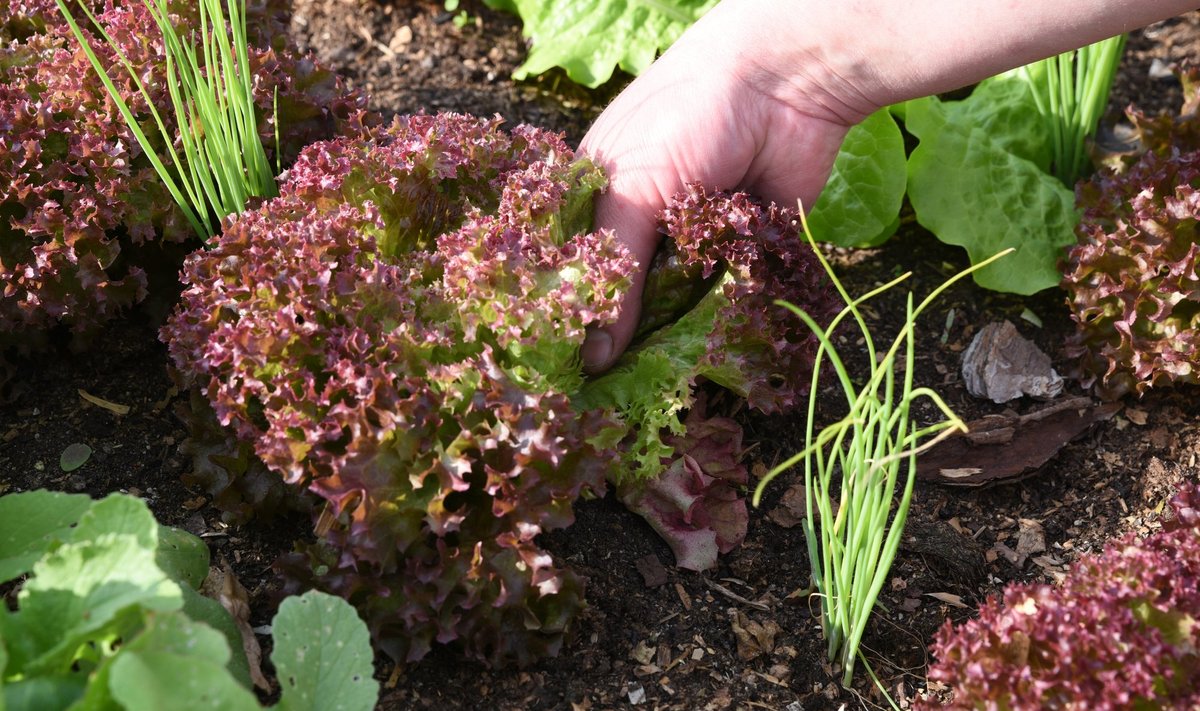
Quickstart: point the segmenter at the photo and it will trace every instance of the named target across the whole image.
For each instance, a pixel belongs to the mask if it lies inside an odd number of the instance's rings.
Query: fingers
[[[611,229],[630,251],[637,261],[638,267],[632,275],[632,281],[616,323],[589,331],[581,353],[586,372],[595,373],[606,371],[625,349],[633,338],[641,311],[641,299],[648,266],[657,248],[659,237],[656,227],[656,214],[660,208],[633,200],[626,192],[615,187],[598,196],[595,205],[595,224],[600,227]]]

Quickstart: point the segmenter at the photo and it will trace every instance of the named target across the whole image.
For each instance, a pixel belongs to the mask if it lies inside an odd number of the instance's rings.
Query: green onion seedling
[[[147,136],[69,10],[68,0],[56,0],[58,7],[144,153],[196,232],[205,240],[217,232],[215,220],[244,211],[250,197],[271,197],[277,194],[275,180],[258,133],[250,69],[244,0],[227,0],[223,13],[221,0],[200,0],[197,6],[200,29],[184,38],[172,23],[166,0],[142,0],[159,28],[165,49],[165,78],[172,105],[178,137],[172,135],[134,67],[83,0],[74,0],[78,8],[87,16],[97,34],[113,49],[120,63],[146,101],[165,152],[165,161]]]
[[[1048,58],[1021,68],[1030,83],[1039,112],[1048,125],[1052,135],[1055,176],[1071,187],[1083,174],[1088,164],[1087,141],[1094,133],[1108,101],[1108,97],[1124,50],[1126,35],[1119,35],[1085,47]]]
[[[951,434],[966,431],[966,427],[934,390],[914,386],[914,324],[919,315],[952,284],[1014,250],[1008,249],[951,277],[915,307],[909,293],[902,329],[886,352],[879,354],[859,308],[863,302],[890,289],[912,274],[908,272],[853,300],[814,241],[801,211],[805,236],[847,306],[824,329],[805,312],[788,302],[775,302],[796,314],[816,335],[820,343],[814,364],[807,416],[805,448],[761,478],[752,501],[757,506],[767,485],[779,474],[802,462],[806,492],[806,513],[804,528],[814,588],[821,601],[822,623],[829,659],[843,664],[843,686],[850,686],[861,640],[871,613],[898,549],[913,491],[917,455]],[[856,388],[830,336],[846,317],[855,319],[864,339],[871,370],[865,384]],[[822,366],[827,362],[834,369],[849,406],[849,415],[815,433],[816,410]],[[911,405],[921,397],[933,403],[947,419],[924,427],[910,420]],[[900,500],[888,522],[903,463],[907,465]]]

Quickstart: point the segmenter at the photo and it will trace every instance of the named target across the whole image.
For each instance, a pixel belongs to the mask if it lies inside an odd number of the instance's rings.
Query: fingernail
[[[607,365],[612,353],[613,347],[612,337],[606,332],[601,330],[587,332],[581,351],[581,355],[585,368],[592,369],[603,367]]]

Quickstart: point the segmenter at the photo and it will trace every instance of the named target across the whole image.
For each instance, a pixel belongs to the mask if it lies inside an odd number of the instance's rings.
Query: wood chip
[[[765,654],[770,654],[774,649],[776,636],[782,631],[774,620],[768,620],[761,622],[752,619],[744,613],[735,610],[730,615],[732,628],[737,644],[737,653],[740,660],[749,661]]]
[[[82,389],[77,389],[77,393],[83,400],[121,416],[128,414],[131,410],[130,406],[116,403],[95,396]]]
[[[770,611],[770,606],[764,603],[750,600],[742,596],[715,582],[705,578],[704,581],[708,587],[731,600],[761,611]]]
[[[1096,404],[1088,397],[1073,397],[1063,399],[1034,412],[1015,416],[994,415],[968,423],[969,433],[952,436],[918,456],[917,478],[953,486],[977,487],[1018,481],[1034,474],[1068,443],[1083,434],[1095,424],[1110,418],[1120,409],[1119,403]]]
[[[272,687],[262,671],[262,650],[249,622],[250,613],[249,594],[237,578],[227,563],[223,563],[221,568],[212,567],[200,590],[203,594],[218,601],[231,615],[242,637],[243,649],[247,658],[250,676],[255,686],[265,691],[270,691]]]
[[[690,612],[692,608],[692,602],[690,597],[681,583],[676,582],[674,586],[678,596],[685,610]]]
[[[964,602],[960,596],[951,593],[943,592],[934,592],[932,593],[926,593],[927,596],[932,597],[938,600],[955,607],[964,609],[968,609],[971,607]]]

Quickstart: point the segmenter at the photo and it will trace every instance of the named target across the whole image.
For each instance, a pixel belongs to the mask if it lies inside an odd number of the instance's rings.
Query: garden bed
[[[645,523],[611,498],[580,503],[575,525],[544,537],[545,548],[588,580],[586,609],[560,656],[521,670],[493,671],[463,660],[451,649],[437,649],[419,664],[404,669],[381,664],[382,708],[584,709],[613,707],[818,709],[881,702],[862,673],[853,692],[840,689],[840,673],[826,664],[819,626],[800,591],[809,580],[801,531],[784,498],[793,480],[784,475],[772,485],[761,509],[752,510],[748,537],[714,572],[699,574],[673,569],[671,552]],[[870,665],[900,702],[924,688],[929,640],[946,619],[966,619],[977,604],[1012,580],[1052,580],[1074,559],[1122,533],[1155,531],[1160,510],[1180,481],[1199,478],[1200,404],[1195,387],[1152,392],[1098,421],[1041,467],[1023,477],[978,489],[919,484],[901,553],[864,643]],[[303,515],[228,529],[202,493],[179,483],[191,464],[179,448],[188,432],[173,411],[186,400],[166,375],[167,356],[154,331],[168,307],[151,300],[128,320],[108,326],[88,352],[73,355],[65,347],[0,372],[0,493],[44,487],[101,495],[118,489],[144,497],[160,520],[203,536],[250,591],[254,626],[270,620],[278,586],[269,565],[312,529]],[[553,74],[520,86],[507,78],[524,51],[515,19],[467,4],[468,22],[460,27],[438,2],[378,3],[368,0],[294,0],[292,42],[335,68],[371,95],[374,109],[387,113],[450,109],[562,130],[574,144],[617,87],[588,92]],[[961,356],[975,332],[990,322],[1009,319],[1066,370],[1060,348],[1073,327],[1057,291],[1023,299],[983,291],[968,283],[953,288],[923,318],[919,332],[917,382],[937,387],[963,419],[1035,412],[1047,404],[1024,400],[1002,407],[968,396],[959,376]],[[908,287],[921,296],[964,266],[962,255],[909,224],[882,249],[834,255],[851,293],[859,293],[903,271],[914,271]],[[1113,98],[1114,107],[1133,102],[1154,111],[1174,109],[1181,99],[1177,82],[1150,78],[1150,63],[1198,56],[1200,23],[1194,15],[1135,34]],[[711,409],[738,418],[745,428],[751,472],[760,475],[803,442],[802,418],[745,415],[734,400],[717,400]],[[892,337],[896,325],[880,315],[902,311],[902,291],[873,302],[868,314],[880,338]],[[60,453],[76,441],[90,445],[94,454],[81,468],[66,474],[59,467]],[[82,393],[130,408],[126,415],[94,403]],[[1045,431],[1035,429],[1012,445],[1040,443]],[[1082,394],[1070,384],[1064,396]]]

